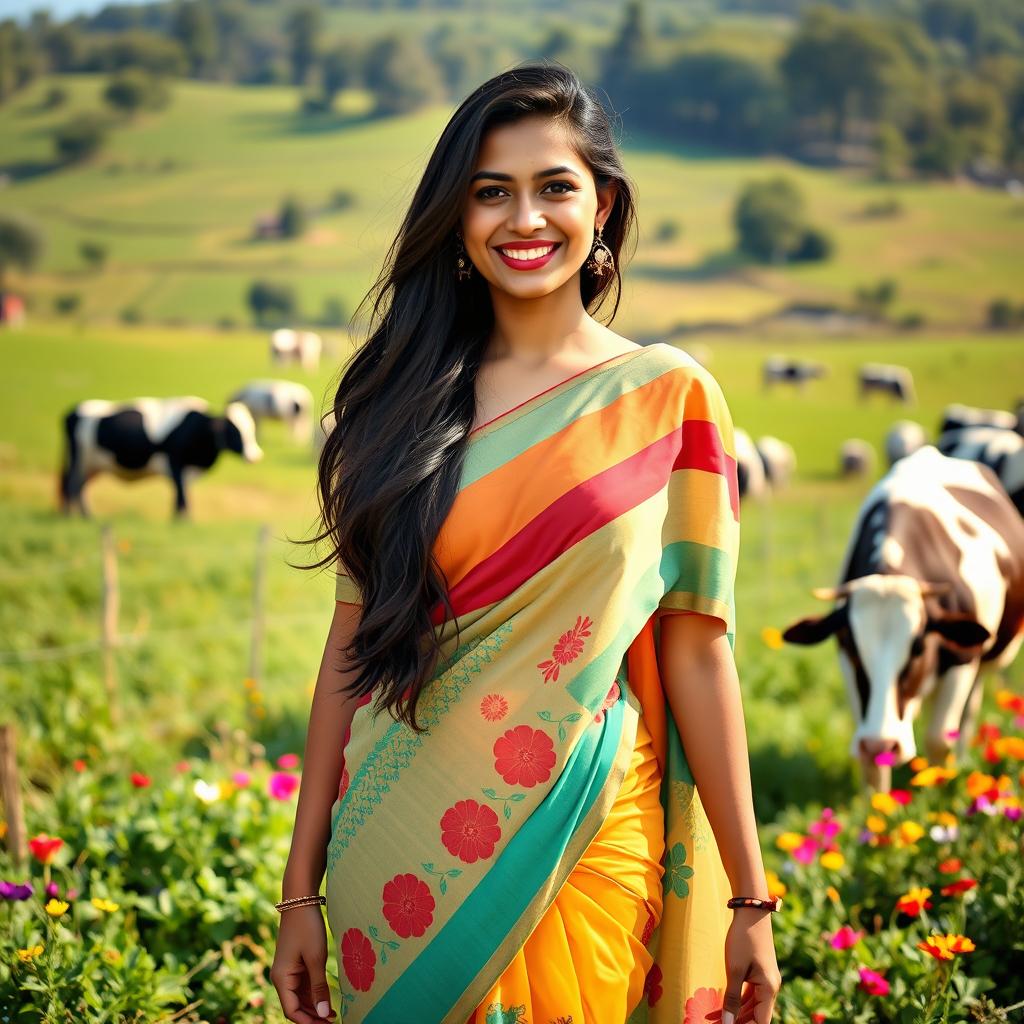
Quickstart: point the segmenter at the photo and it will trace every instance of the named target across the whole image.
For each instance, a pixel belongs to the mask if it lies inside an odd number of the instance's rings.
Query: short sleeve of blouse
[[[719,383],[704,367],[694,366],[682,399],[680,443],[668,484],[667,514],[663,529],[661,574],[666,588],[658,606],[658,614],[674,612],[696,612],[722,618],[732,643],[735,635],[735,605],[734,592],[739,550],[739,499],[733,421]]]
[[[335,600],[354,604],[362,605],[362,595],[355,580],[346,572],[340,560],[335,563],[336,580],[335,593]]]

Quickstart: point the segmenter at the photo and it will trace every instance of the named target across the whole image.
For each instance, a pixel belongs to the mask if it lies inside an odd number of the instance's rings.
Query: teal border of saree
[[[467,898],[428,947],[412,963],[365,1016],[366,1024],[391,1024],[398,1020],[465,1020],[449,1015],[465,1006],[466,1017],[491,988],[498,975],[484,977],[484,968],[506,947],[509,961],[527,938],[521,925],[528,918],[527,935],[541,915],[530,915],[531,906],[552,889],[560,887],[579,858],[566,853],[579,845],[581,854],[602,821],[625,776],[624,752],[631,755],[635,740],[636,709],[630,706],[632,729],[626,728],[626,694],[607,711],[602,728],[587,730],[573,749],[568,762],[546,799],[515,834],[485,878]]]

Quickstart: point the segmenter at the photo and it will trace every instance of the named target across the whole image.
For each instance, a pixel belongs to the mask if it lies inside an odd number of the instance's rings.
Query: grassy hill
[[[82,111],[99,107],[102,77],[63,76],[70,101],[57,111],[44,111],[40,102],[52,80],[39,81],[0,110],[3,165],[12,178],[0,192],[0,209],[20,209],[44,227],[48,245],[41,267],[29,279],[12,279],[38,299],[36,310],[48,313],[55,295],[80,292],[84,318],[110,320],[129,308],[148,320],[185,323],[248,322],[244,293],[252,279],[265,276],[294,283],[304,315],[316,316],[329,296],[338,296],[350,313],[370,285],[432,145],[450,113],[445,107],[387,120],[366,119],[364,96],[344,93],[336,114],[315,116],[298,114],[298,91],[287,87],[240,87],[188,81],[175,83],[172,105],[161,113],[141,115],[115,130],[101,154],[85,167],[54,168],[50,134],[56,125]],[[893,313],[917,311],[939,328],[973,329],[982,323],[987,302],[1003,293],[1020,302],[1016,257],[1024,234],[1024,203],[1001,192],[947,183],[876,184],[856,172],[806,168],[784,160],[750,160],[656,142],[628,132],[628,114],[622,150],[638,189],[642,239],[627,278],[620,323],[624,331],[652,337],[678,323],[745,322],[795,300],[848,302],[855,287],[892,275],[901,287]],[[751,266],[733,253],[732,204],[745,180],[780,172],[793,176],[807,194],[811,219],[836,235],[837,255],[827,263],[788,269]],[[317,214],[302,240],[252,242],[251,223],[292,191],[313,209],[325,208],[334,190],[348,191],[357,201],[348,209]],[[109,246],[109,263],[101,273],[86,272],[77,248],[87,238]],[[669,245],[653,243],[654,229],[663,219],[682,223],[682,235]],[[895,198],[903,211],[894,218],[866,217],[865,206]]]

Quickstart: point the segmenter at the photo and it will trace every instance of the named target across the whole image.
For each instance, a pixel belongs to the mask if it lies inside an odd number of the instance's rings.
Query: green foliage
[[[87,160],[98,152],[105,142],[109,128],[109,120],[99,113],[87,112],[60,126],[53,133],[54,146],[59,159],[66,163],[75,163]]]
[[[62,293],[55,296],[53,305],[55,312],[60,315],[69,316],[78,311],[81,306],[81,293]]]
[[[102,269],[108,257],[109,249],[107,245],[93,240],[83,240],[79,245],[79,253],[83,261],[91,270],[98,271]]]
[[[265,280],[254,281],[248,292],[247,301],[257,324],[265,326],[275,326],[283,324],[294,317],[296,313],[296,301],[293,287],[287,284]]]
[[[127,68],[117,73],[109,82],[103,93],[104,100],[112,107],[126,115],[133,115],[142,110],[158,110],[166,107],[170,99],[170,91],[164,79],[141,68]]]
[[[896,297],[899,289],[898,282],[891,278],[884,278],[872,285],[863,285],[856,288],[854,297],[856,310],[871,319],[876,320],[883,320],[887,311]]]
[[[443,99],[443,86],[439,70],[419,41],[407,35],[392,34],[379,39],[370,49],[365,60],[364,73],[365,85],[375,94],[377,114],[384,116],[405,114]]]
[[[305,232],[307,223],[307,215],[303,204],[294,196],[287,196],[283,201],[278,215],[281,234],[286,238],[298,238]]]
[[[1024,322],[1024,303],[1016,307],[1008,297],[998,297],[990,302],[987,312],[987,323],[989,327],[999,329],[1006,329],[1018,326]]]
[[[15,266],[27,271],[33,268],[41,257],[44,247],[44,238],[39,226],[19,213],[0,213],[0,285],[3,284],[5,273],[9,267]]]
[[[778,263],[788,261],[812,261],[826,259],[832,252],[833,244],[829,236],[822,231],[808,227],[805,222],[805,199],[794,181],[784,176],[777,177],[748,184],[740,194],[734,212],[734,222],[741,251],[760,261]]]

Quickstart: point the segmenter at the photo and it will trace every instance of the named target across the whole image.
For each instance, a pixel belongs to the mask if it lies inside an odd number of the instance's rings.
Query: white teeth
[[[499,249],[502,253],[511,259],[523,261],[539,258],[547,254],[553,250],[555,246],[546,246],[546,247],[524,250],[521,249],[517,250]]]

